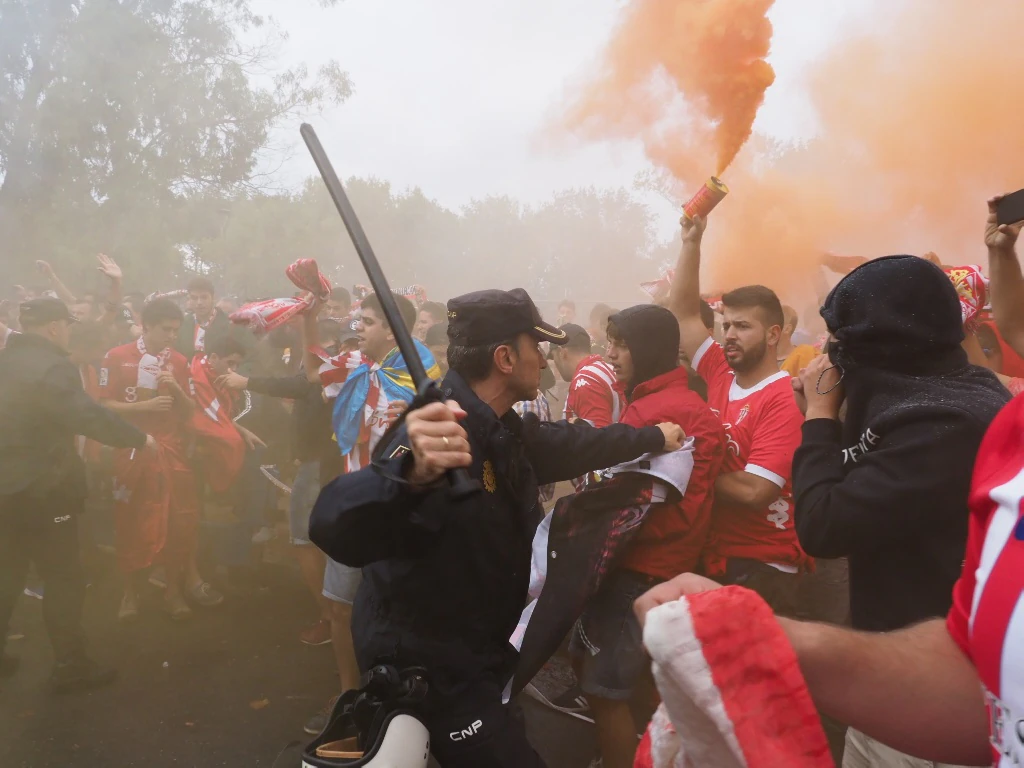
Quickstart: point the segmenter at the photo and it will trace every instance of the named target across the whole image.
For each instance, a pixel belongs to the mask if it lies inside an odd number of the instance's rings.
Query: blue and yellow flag
[[[372,370],[370,365],[363,363],[348,375],[334,403],[332,421],[335,435],[342,455],[348,455],[357,444],[364,417],[364,410],[371,386],[371,376],[375,376],[380,387],[389,402],[400,401],[410,402],[416,394],[415,386],[401,353],[396,347],[385,359],[378,370]],[[441,379],[441,371],[429,349],[417,339],[413,341],[428,376],[435,380]]]

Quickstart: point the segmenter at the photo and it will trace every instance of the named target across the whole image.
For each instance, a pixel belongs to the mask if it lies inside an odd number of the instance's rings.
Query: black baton
[[[411,334],[406,326],[386,278],[344,189],[312,126],[308,124],[302,124],[299,130],[343,221],[390,327],[417,391],[417,399],[422,402],[443,401],[443,397],[435,382],[427,375]],[[453,498],[464,498],[477,492],[481,486],[470,477],[465,469],[461,468],[447,471]]]

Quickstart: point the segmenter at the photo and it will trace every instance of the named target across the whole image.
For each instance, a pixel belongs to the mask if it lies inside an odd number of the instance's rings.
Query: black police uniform
[[[480,494],[455,503],[444,486],[420,492],[399,481],[412,458],[404,426],[384,449],[377,467],[338,478],[323,490],[310,520],[310,538],[334,560],[363,569],[363,579],[355,601],[352,625],[357,658],[362,671],[381,661],[426,668],[430,690],[420,712],[431,733],[432,750],[443,768],[544,765],[527,741],[523,725],[512,709],[502,705],[502,693],[515,668],[517,653],[508,641],[527,601],[533,535],[543,513],[538,500],[538,485],[564,480],[664,449],[664,434],[656,427],[637,429],[620,424],[599,430],[585,424],[543,423],[531,414],[522,419],[512,410],[499,418],[454,370],[441,383],[445,398],[457,401],[468,414],[462,423],[468,435],[473,459],[470,474],[483,485]],[[448,304],[452,345],[496,343],[525,331],[564,344],[564,334],[543,323],[525,291],[487,291],[458,298]]]
[[[78,368],[68,360],[68,353],[40,335],[12,333],[4,350],[0,352],[0,652],[5,642],[9,620],[22,589],[30,560],[47,587],[42,609],[58,667],[84,661],[81,614],[86,590],[80,559],[77,516],[83,511],[86,492],[84,466],[75,449],[75,438],[78,434],[115,447],[145,447],[146,436],[115,414],[95,402],[85,393]],[[21,314],[23,325],[61,320],[72,321],[65,304],[55,299],[38,299],[22,304]]]

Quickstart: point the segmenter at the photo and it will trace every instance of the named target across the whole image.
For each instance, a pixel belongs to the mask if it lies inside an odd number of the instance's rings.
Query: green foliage
[[[82,255],[106,248],[132,272],[132,260],[140,259],[161,278],[170,279],[181,270],[177,245],[197,237],[194,200],[258,188],[255,165],[274,127],[302,113],[344,100],[352,92],[348,76],[332,61],[311,78],[304,69],[274,71],[274,46],[282,37],[250,10],[246,0],[0,0],[0,228],[5,234],[1,255],[6,267],[23,276],[34,258],[48,258],[59,268],[83,261]]]

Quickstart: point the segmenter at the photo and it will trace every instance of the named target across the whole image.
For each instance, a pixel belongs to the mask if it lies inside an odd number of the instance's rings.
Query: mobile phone
[[[1013,224],[1024,220],[1024,189],[1007,195],[1000,200],[997,204],[997,223],[1001,225],[1006,224]]]

